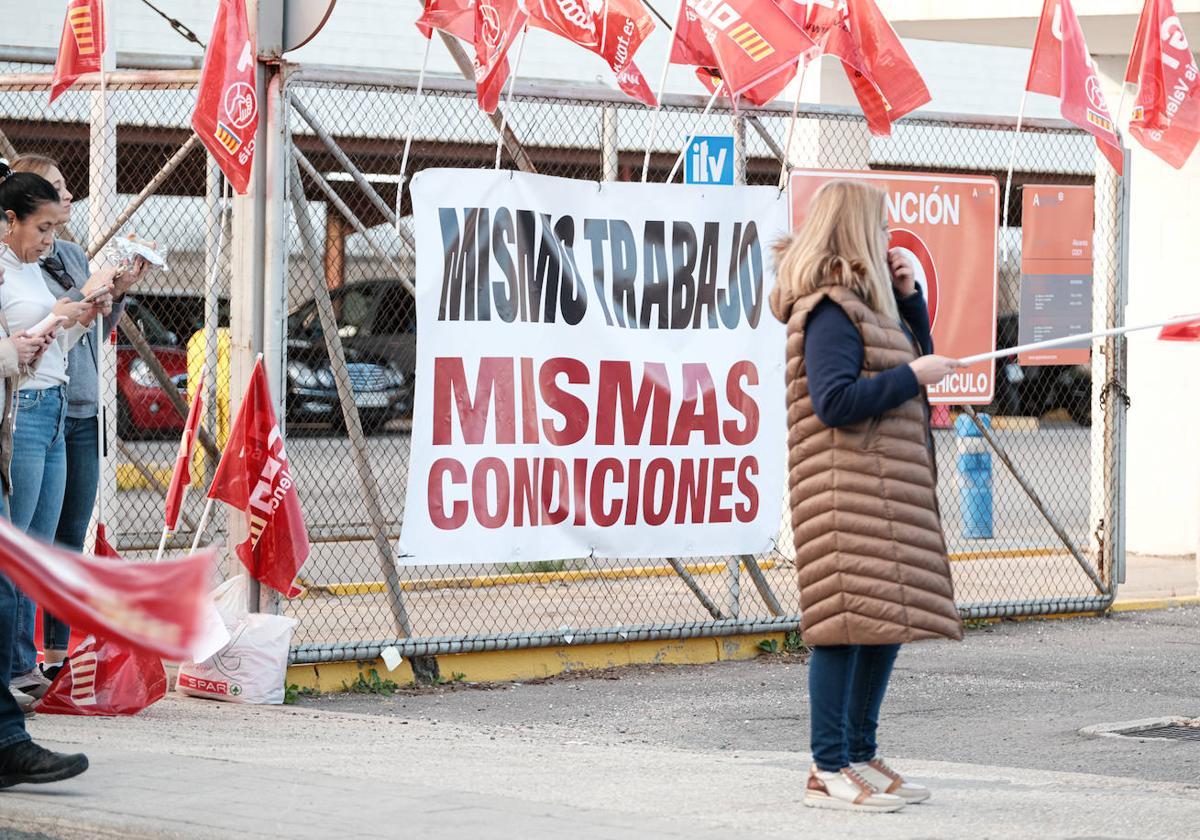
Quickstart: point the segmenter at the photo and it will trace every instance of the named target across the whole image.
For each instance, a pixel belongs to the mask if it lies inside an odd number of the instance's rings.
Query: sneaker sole
[[[0,776],[0,789],[6,788],[21,784],[44,784],[67,780],[82,774],[90,767],[88,761],[85,756],[79,761],[53,772],[40,774]]]
[[[820,809],[851,811],[862,813],[892,813],[902,810],[908,802],[880,806],[852,803],[825,795],[806,793],[803,799],[804,806]]]
[[[927,792],[908,796],[898,793],[893,795],[900,796],[908,804],[916,804],[928,801],[931,797],[931,791],[925,791]]]

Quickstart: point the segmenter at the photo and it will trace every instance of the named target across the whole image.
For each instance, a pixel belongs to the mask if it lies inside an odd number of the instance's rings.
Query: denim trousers
[[[66,475],[70,477],[66,484],[55,539],[56,544],[76,552],[82,552],[93,511],[99,483],[98,422],[97,417],[77,418],[67,416],[65,421]],[[71,628],[48,612],[43,611],[43,639],[45,651],[67,652],[69,646]]]
[[[36,390],[21,390],[18,394],[14,431],[11,469],[12,491],[9,501],[10,517],[14,525],[34,537],[49,543],[53,541],[57,531],[66,480],[66,452],[64,430],[66,399],[64,386]],[[18,620],[15,641],[11,655],[9,679],[19,676],[36,668],[37,651],[35,639],[36,606],[30,598],[18,592]]]
[[[867,762],[876,757],[877,747],[876,735],[881,707],[900,645],[815,646],[809,664],[809,684],[811,728],[811,748],[815,763],[821,771],[837,771],[853,763]]]
[[[18,591],[7,577],[0,573],[0,674],[8,674],[12,672],[11,663],[18,620]],[[8,679],[0,679],[0,750],[30,738],[25,729],[24,715],[8,688]],[[0,515],[8,515],[4,497],[0,494]]]

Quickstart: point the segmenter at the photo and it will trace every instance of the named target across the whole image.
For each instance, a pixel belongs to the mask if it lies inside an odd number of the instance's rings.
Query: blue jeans
[[[12,672],[11,663],[17,627],[19,592],[7,577],[0,573],[0,674],[8,674]],[[25,729],[24,715],[9,690],[7,679],[0,679],[0,750],[30,738]],[[4,498],[0,493],[0,515],[8,515]]]
[[[49,543],[54,541],[63,499],[66,476],[66,453],[64,430],[66,406],[65,389],[61,386],[38,390],[20,390],[18,397],[13,439],[13,451],[11,467],[12,491],[9,501],[11,519],[14,525],[34,537]],[[30,598],[18,592],[18,621],[9,674],[10,679],[29,672],[36,667],[37,651],[34,635],[36,622],[36,606]]]
[[[56,544],[76,552],[82,552],[97,493],[99,477],[98,432],[98,418],[74,418],[68,416],[65,422],[66,473],[71,478],[66,483],[55,539]],[[59,651],[64,653],[68,650],[71,632],[70,626],[43,610],[43,641],[45,651]]]
[[[815,646],[809,664],[809,689],[811,713],[811,747],[815,763],[821,771],[837,771],[853,763],[867,762],[876,757],[877,747],[876,734],[881,706],[900,645]]]

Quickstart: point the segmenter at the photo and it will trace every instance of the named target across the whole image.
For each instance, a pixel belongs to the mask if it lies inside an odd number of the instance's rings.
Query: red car
[[[148,366],[127,339],[123,329],[119,327],[116,364],[118,419],[118,436],[127,439],[175,435],[182,431],[184,423]],[[178,337],[166,329],[157,318],[131,297],[127,304],[122,324],[128,319],[138,324],[156,357],[186,400],[187,354]]]

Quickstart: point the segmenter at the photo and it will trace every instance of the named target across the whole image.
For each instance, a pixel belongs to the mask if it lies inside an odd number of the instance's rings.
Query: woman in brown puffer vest
[[[787,325],[789,495],[806,644],[813,648],[809,677],[813,764],[805,795],[806,806],[890,812],[930,797],[928,789],[905,781],[875,754],[878,716],[899,645],[916,639],[962,638],[936,496],[936,474],[925,387],[937,383],[960,363],[933,354],[928,311],[911,267],[899,253],[889,253],[885,193],[859,181],[832,181],[815,193],[802,230],[776,248],[777,280],[771,295],[772,312]]]

